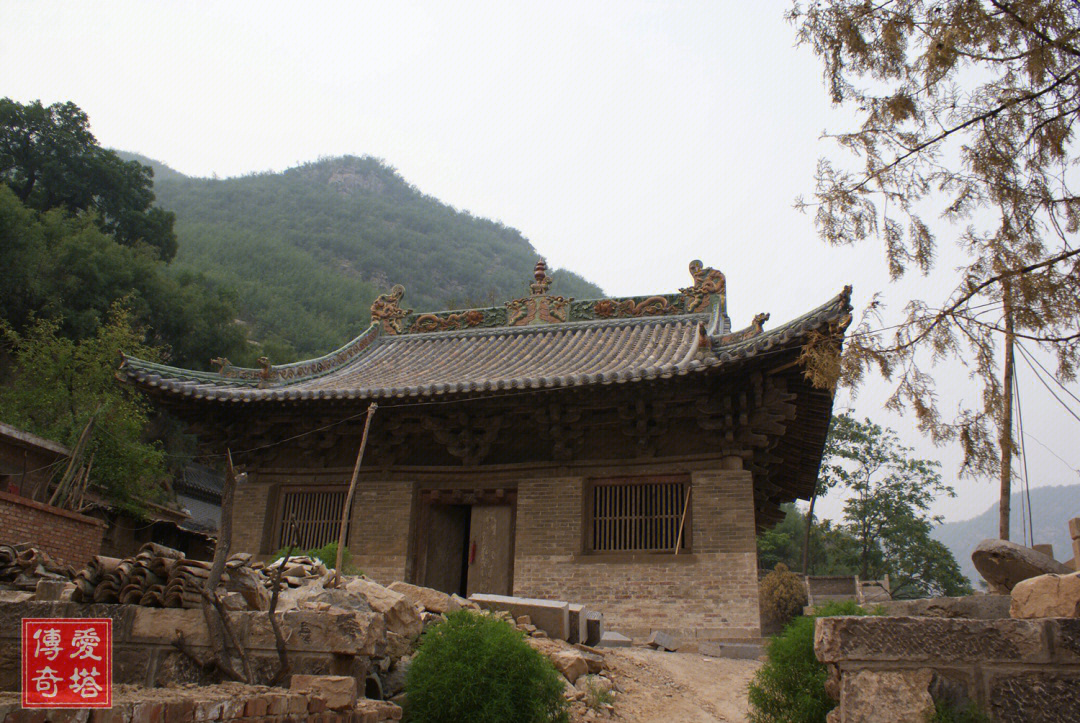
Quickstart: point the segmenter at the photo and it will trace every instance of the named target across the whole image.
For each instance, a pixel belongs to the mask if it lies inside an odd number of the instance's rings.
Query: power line
[[[1022,351],[1029,355],[1032,361],[1039,366],[1041,370],[1053,379],[1058,386],[1076,401],[1080,404],[1080,397],[1078,397],[1071,391],[1053,374],[1044,367],[1032,353],[1022,347]],[[1018,341],[1017,346],[1023,346]]]
[[[1080,476],[1080,470],[1074,467],[1052,449],[1033,435],[1025,432],[1024,436],[1029,439],[1038,444],[1061,462],[1073,472]]]
[[[1034,545],[1033,536],[1033,522],[1031,504],[1029,479],[1022,415],[1022,411],[1017,375],[1013,374],[1013,391],[1016,402],[1016,408],[1020,437],[1020,450],[1023,467],[1024,495],[1022,499],[1026,499],[1027,518],[1024,526],[1029,538],[1030,547]]]
[[[1028,353],[1024,350],[1022,346],[1017,346],[1021,351],[1021,356],[1032,370],[1036,377],[1057,401],[1078,421],[1080,421],[1080,416],[1067,405],[1054,391],[1046,382],[1042,377],[1036,368],[1028,358]]]

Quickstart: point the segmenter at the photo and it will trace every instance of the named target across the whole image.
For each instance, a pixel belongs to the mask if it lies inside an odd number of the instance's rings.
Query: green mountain
[[[1054,558],[1060,561],[1066,561],[1072,558],[1072,545],[1068,530],[1068,520],[1080,515],[1080,484],[1072,485],[1039,487],[1030,491],[1034,543],[1049,543],[1053,545]],[[971,519],[942,524],[933,531],[932,536],[942,542],[952,551],[964,574],[976,585],[981,578],[976,571],[971,560],[971,552],[981,540],[998,537],[998,503],[994,502],[986,511]],[[1023,544],[1023,527],[1021,517],[1021,495],[1014,494],[1011,501],[1010,540]]]
[[[261,342],[275,363],[319,355],[336,348],[366,328],[373,298],[399,282],[407,289],[403,304],[421,311],[493,305],[527,294],[538,253],[520,232],[495,221],[471,216],[420,192],[383,161],[369,157],[341,157],[305,164],[285,171],[222,179],[188,177],[152,159],[124,152],[123,158],[137,160],[154,168],[157,204],[175,213],[179,250],[171,267],[174,274],[199,273],[234,292],[236,304],[252,338]],[[552,271],[552,292],[576,298],[600,298],[602,290],[570,271]]]

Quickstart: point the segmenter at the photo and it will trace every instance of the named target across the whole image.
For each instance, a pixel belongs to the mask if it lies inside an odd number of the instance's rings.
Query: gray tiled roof
[[[240,402],[275,400],[362,399],[441,396],[486,391],[552,388],[631,382],[701,372],[799,344],[811,332],[838,321],[849,312],[850,288],[811,312],[777,328],[759,333],[755,328],[724,335],[724,326],[707,314],[681,314],[399,335],[383,334],[375,324],[348,345],[320,359],[272,368],[274,376],[257,381],[249,371],[246,378],[214,373],[196,372],[126,358],[118,374],[121,379],[161,393],[200,399]]]

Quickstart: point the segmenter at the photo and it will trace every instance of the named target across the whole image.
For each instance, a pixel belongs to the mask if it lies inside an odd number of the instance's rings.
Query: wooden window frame
[[[678,537],[678,525],[682,518],[683,506],[685,506],[685,522],[683,526],[682,540],[677,555],[692,554],[692,499],[688,499],[688,494],[692,497],[692,480],[690,474],[662,474],[652,475],[586,478],[584,489],[582,550],[584,555],[607,556],[644,555],[670,555],[676,553],[674,540],[670,547],[660,548],[622,547],[615,549],[595,549],[595,528],[597,517],[595,508],[596,496],[594,491],[597,487],[614,486],[634,487],[659,484],[684,484],[675,523],[674,536]]]
[[[286,531],[284,517],[287,499],[290,495],[299,494],[338,493],[342,495],[342,508],[345,504],[347,493],[347,485],[340,484],[308,485],[294,485],[282,485],[278,492],[275,508],[273,540],[271,547],[272,553],[285,547],[284,536]],[[340,517],[341,509],[338,509],[337,518],[333,523],[333,537],[325,543],[337,541],[340,524]],[[309,549],[301,544],[300,549]]]

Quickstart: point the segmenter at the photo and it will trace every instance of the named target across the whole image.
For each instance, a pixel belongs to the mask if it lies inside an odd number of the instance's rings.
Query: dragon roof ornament
[[[380,294],[375,300],[370,308],[370,314],[372,322],[378,324],[384,333],[393,334],[399,334],[403,332],[402,319],[412,313],[413,309],[402,309],[399,304],[405,293],[405,288],[400,284],[396,284],[388,294]]]

